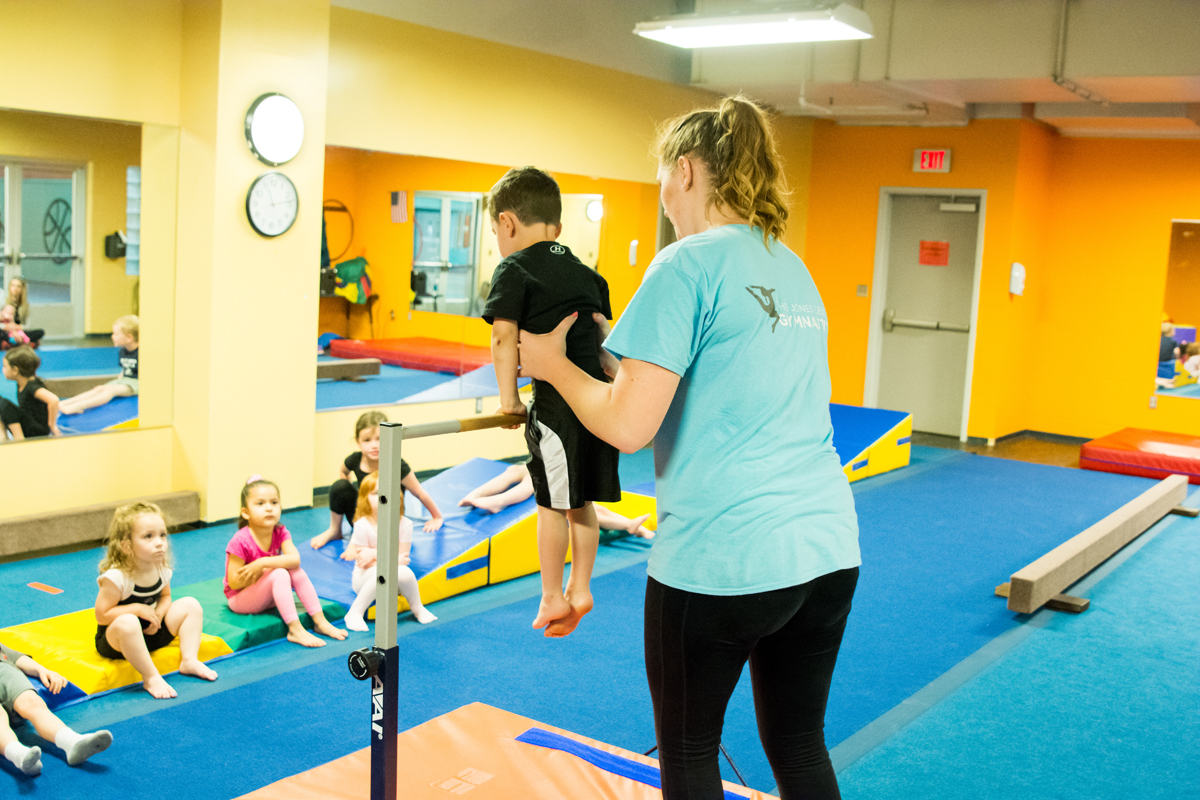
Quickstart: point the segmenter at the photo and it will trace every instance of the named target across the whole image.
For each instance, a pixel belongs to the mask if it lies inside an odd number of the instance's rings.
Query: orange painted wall
[[[1039,279],[1044,286],[1038,319],[1029,428],[1092,437],[1127,426],[1200,434],[1200,400],[1161,396],[1156,410],[1149,407],[1166,282],[1172,219],[1200,219],[1200,141],[1063,139],[1055,146],[1052,175],[1053,193],[1048,267]],[[1072,353],[1085,353],[1091,367],[1086,375],[1070,364]]]
[[[964,128],[935,129],[842,127],[819,121],[815,129],[805,257],[830,314],[830,357],[835,402],[862,403],[871,303],[854,295],[855,284],[871,284],[881,186],[977,189],[988,190],[969,435],[990,439],[1027,429],[1092,438],[1127,426],[1200,433],[1200,404],[1188,398],[1160,397],[1156,411],[1149,408],[1159,324],[1164,303],[1172,218],[1200,219],[1200,141],[1065,138],[1030,120],[980,120]],[[944,176],[911,173],[912,151],[920,147],[952,147],[954,171]],[[1014,260],[1027,267],[1026,292],[1020,298],[1007,293],[1009,270]],[[1090,367],[1080,371],[1081,357]]]
[[[410,221],[414,191],[487,192],[509,167],[327,146],[324,198],[344,201],[354,217],[354,239],[346,258],[362,255],[371,263],[375,288],[380,298],[375,310],[375,338],[422,336],[488,346],[491,328],[480,319],[409,310],[409,278],[411,271],[413,225],[391,223],[390,191],[408,191]],[[602,226],[598,270],[608,281],[614,313],[620,313],[633,295],[654,254],[658,202],[656,185],[555,173],[563,193],[595,193],[604,195],[605,215]],[[346,325],[346,302],[325,298],[321,299],[320,330],[366,339],[372,336],[365,307],[352,307],[349,330]],[[331,256],[343,248],[348,232],[341,214],[331,213],[327,215]],[[638,239],[636,265],[629,265],[630,241]]]

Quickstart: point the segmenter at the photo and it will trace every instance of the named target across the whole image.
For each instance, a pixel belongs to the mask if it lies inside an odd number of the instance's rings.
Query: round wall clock
[[[278,93],[267,93],[256,99],[246,114],[245,123],[245,135],[249,148],[258,159],[269,166],[278,166],[292,159],[298,152],[303,142],[304,128],[303,119],[298,107],[290,98]]]
[[[276,237],[286,232],[294,223],[298,214],[298,194],[294,185],[287,176],[279,172],[272,171],[264,173],[254,180],[246,195],[246,211],[249,222],[256,232],[265,237]]]

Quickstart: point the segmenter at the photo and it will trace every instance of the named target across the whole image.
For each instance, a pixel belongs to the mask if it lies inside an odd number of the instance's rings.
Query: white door
[[[970,344],[974,340],[969,334],[975,287],[975,271],[979,215],[976,197],[967,202],[942,196],[892,195],[886,269],[886,284],[883,319],[872,322],[882,327],[877,406],[911,412],[914,430],[959,437],[962,427]]]
[[[12,277],[23,277],[27,283],[31,308],[27,327],[44,329],[48,338],[81,337],[84,332],[84,229],[86,194],[84,169],[8,162],[4,166],[3,199],[0,203],[0,222],[4,227],[0,250],[5,266],[5,286]]]

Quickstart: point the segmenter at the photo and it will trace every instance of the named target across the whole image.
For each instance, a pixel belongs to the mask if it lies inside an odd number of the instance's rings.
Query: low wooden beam
[[[1183,502],[1187,494],[1188,481],[1186,476],[1172,475],[1095,524],[1012,575],[1007,608],[1020,613],[1031,614],[1136,538]]]
[[[60,398],[67,398],[76,396],[98,386],[108,383],[117,377],[119,373],[113,374],[71,377],[49,378],[44,378],[43,381],[47,389]]]
[[[1045,607],[1054,610],[1078,614],[1088,609],[1091,601],[1086,598],[1062,594],[1056,594],[1045,603]],[[997,586],[994,593],[998,596],[1006,598],[1010,596],[1010,583],[1006,582]]]
[[[362,376],[380,374],[382,362],[378,359],[368,358],[364,359],[339,359],[335,361],[318,361],[317,366],[317,379],[325,379],[345,380],[356,382],[362,381]]]

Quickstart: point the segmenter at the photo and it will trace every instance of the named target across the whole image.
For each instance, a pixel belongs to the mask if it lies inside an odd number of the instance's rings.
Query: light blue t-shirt
[[[832,443],[826,312],[816,287],[803,262],[777,240],[767,250],[760,230],[744,225],[726,225],[683,239],[660,252],[604,345],[614,355],[653,363],[682,376],[678,390],[654,442],[659,525],[647,571],[655,580],[675,588],[714,596],[757,593],[805,583],[827,573],[859,566],[858,528],[852,493]]]

